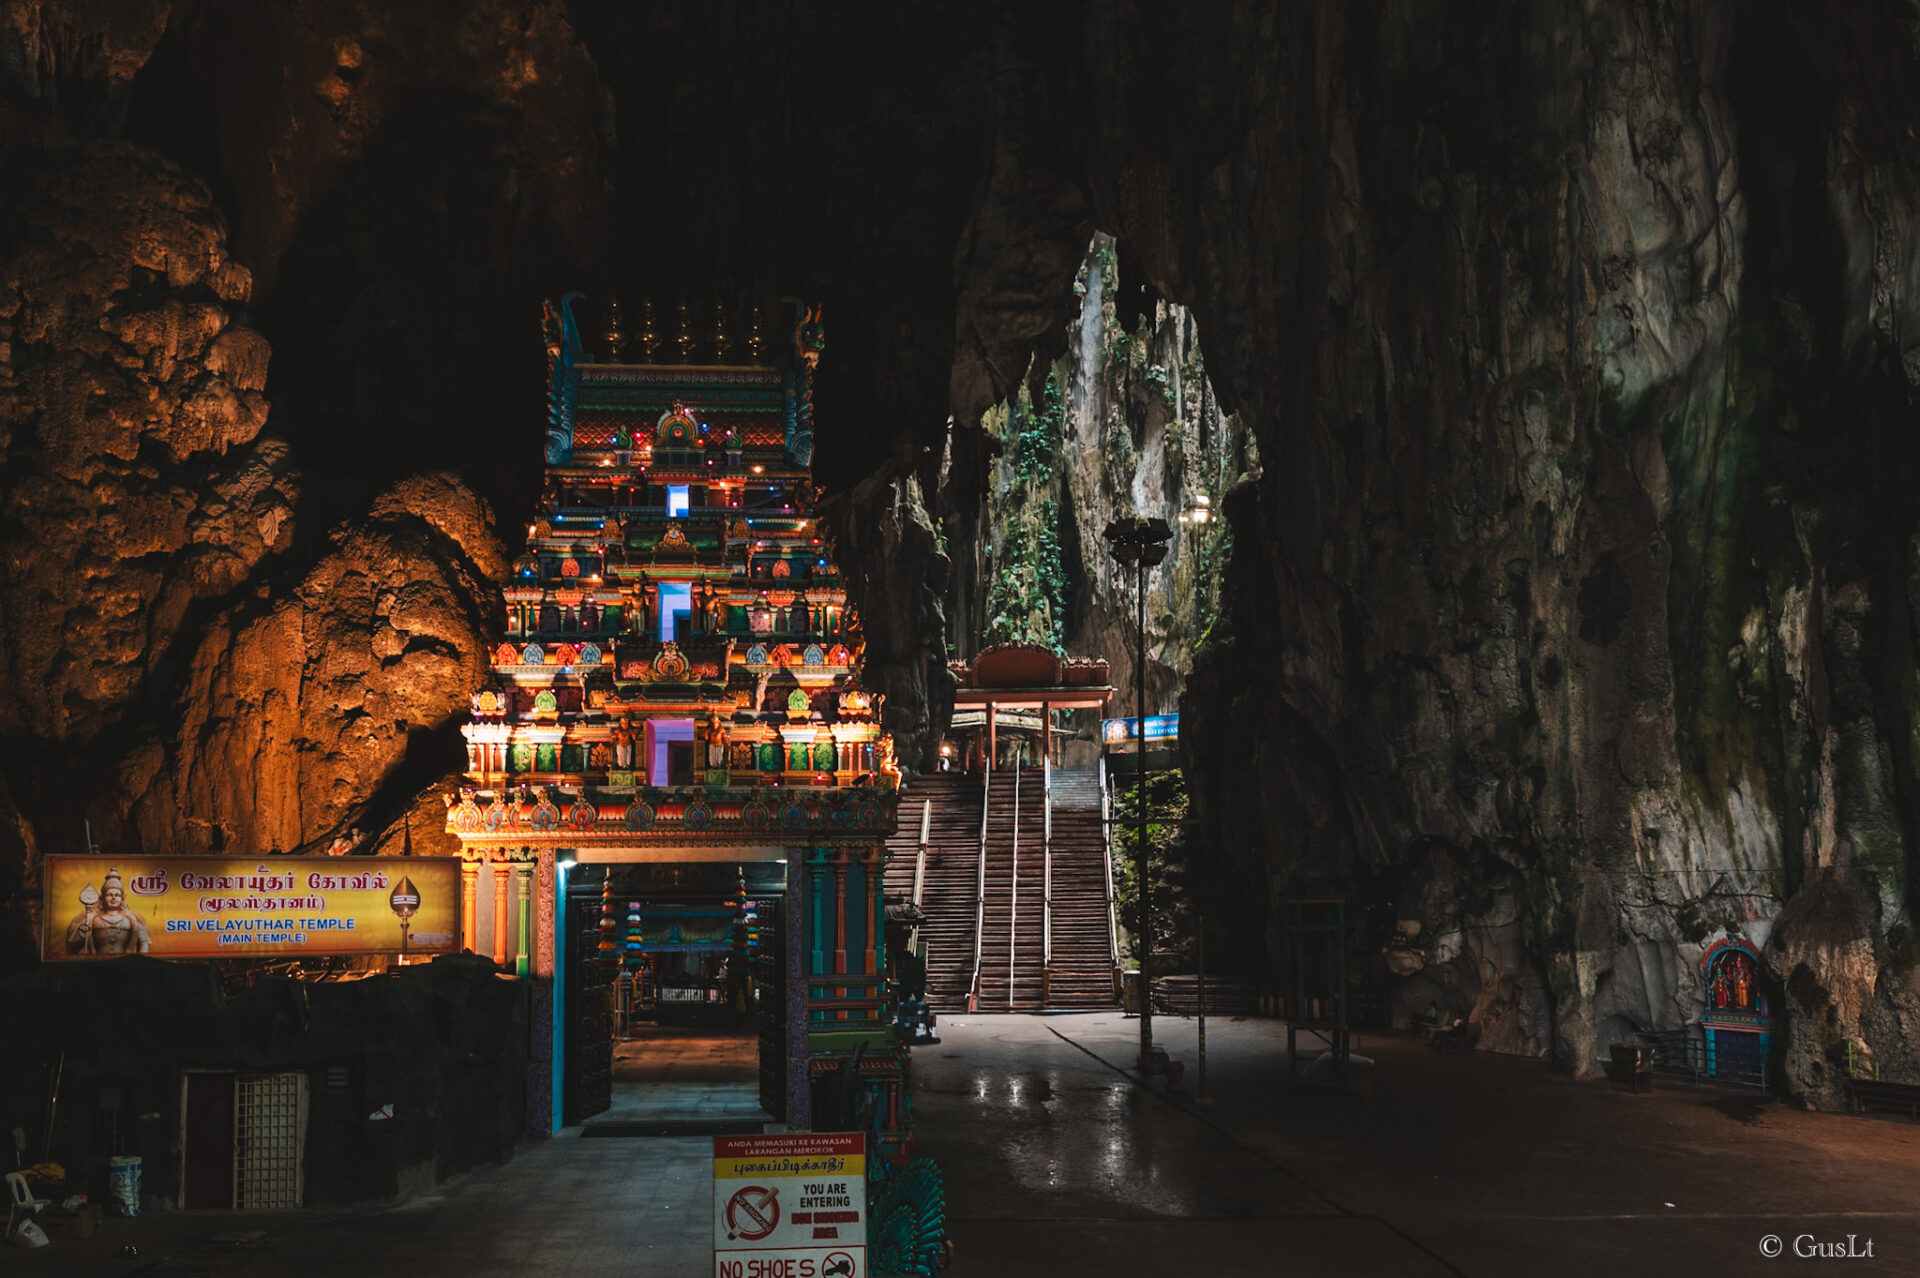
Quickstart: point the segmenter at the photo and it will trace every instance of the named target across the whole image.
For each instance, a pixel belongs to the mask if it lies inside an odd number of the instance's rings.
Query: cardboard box
[[[38,1216],[39,1223],[50,1239],[68,1241],[85,1239],[99,1232],[103,1211],[101,1204],[90,1203],[71,1213],[54,1206],[44,1209]]]

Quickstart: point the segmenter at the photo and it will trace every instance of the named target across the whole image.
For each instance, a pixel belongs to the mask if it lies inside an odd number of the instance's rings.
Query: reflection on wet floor
[[[923,1138],[933,1138],[942,1158],[957,1168],[950,1181],[956,1210],[970,1216],[1056,1214],[1062,1218],[1167,1217],[1243,1218],[1266,1215],[1335,1214],[1335,1209],[1300,1186],[1291,1176],[1220,1133],[1168,1110],[1164,1101],[1030,1019],[950,1018],[942,1022],[943,1051],[915,1059],[915,1086]]]

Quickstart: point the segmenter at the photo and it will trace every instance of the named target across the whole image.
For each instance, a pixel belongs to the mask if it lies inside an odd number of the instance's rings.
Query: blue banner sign
[[[1130,748],[1138,744],[1140,719],[1133,717],[1102,720],[1102,741],[1107,749]],[[1149,745],[1170,743],[1178,740],[1179,715],[1164,715],[1146,717],[1146,740]]]

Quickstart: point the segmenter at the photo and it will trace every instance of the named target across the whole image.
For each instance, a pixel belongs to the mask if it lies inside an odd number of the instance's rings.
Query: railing
[[[1052,963],[1051,932],[1052,884],[1051,839],[1052,810],[1050,757],[1043,756],[1043,940],[1042,1005],[1050,1001],[1050,984]]]
[[[1017,913],[1020,805],[1021,789],[1021,759],[1016,755],[1013,804],[1012,845],[1012,867],[1010,879],[1008,1001],[1008,1012],[1013,1011],[1017,968]]]
[[[975,950],[971,977],[967,997],[968,1012],[977,1010],[982,959],[988,816],[990,801],[991,770],[983,772],[982,789],[982,813],[980,830],[976,904]]]
[[[1106,899],[1109,916],[1109,934],[1112,965],[1117,974],[1120,968],[1120,959],[1112,858],[1112,828],[1111,809],[1105,758],[1101,757],[1098,767],[1098,782],[1100,787]]]
[[[922,904],[930,831],[931,800],[925,800],[923,804],[923,814],[913,883],[912,902],[917,914]],[[908,940],[909,952],[917,947],[920,929],[917,923],[910,933]]]

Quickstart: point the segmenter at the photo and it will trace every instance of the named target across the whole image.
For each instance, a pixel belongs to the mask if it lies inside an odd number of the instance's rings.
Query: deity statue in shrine
[[[151,943],[144,917],[126,907],[123,881],[116,868],[109,868],[98,893],[89,883],[79,894],[82,911],[70,921],[65,935],[69,954],[115,955],[150,952]]]
[[[726,767],[727,744],[726,731],[720,717],[716,715],[709,720],[706,735],[707,768],[718,769]]]
[[[618,726],[614,728],[611,734],[614,745],[613,752],[615,767],[623,771],[630,770],[633,765],[633,759],[635,736],[629,718],[623,717]]]
[[[1743,955],[1736,958],[1733,964],[1733,984],[1734,1006],[1743,1010],[1750,1006],[1752,978],[1750,965]]]

